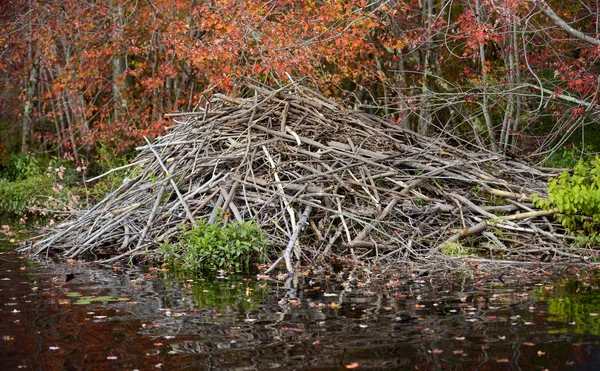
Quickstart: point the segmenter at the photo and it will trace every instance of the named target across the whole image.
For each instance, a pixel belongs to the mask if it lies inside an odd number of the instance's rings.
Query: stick
[[[296,226],[285,250],[284,255],[287,270],[290,275],[294,274],[290,256],[293,250],[297,240],[300,232],[303,226],[305,225],[312,210],[312,206],[306,206],[306,207],[301,217]]]
[[[170,178],[170,182],[176,193],[181,203],[185,210],[187,217],[191,224],[195,224],[195,220],[188,206],[180,192],[176,184],[172,178]],[[160,157],[151,144],[148,139],[144,135],[144,138],[147,143],[149,148],[153,153],[168,178],[170,174],[168,170],[162,161]]]

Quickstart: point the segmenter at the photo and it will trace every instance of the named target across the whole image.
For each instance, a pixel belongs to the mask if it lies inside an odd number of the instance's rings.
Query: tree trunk
[[[33,106],[39,79],[39,63],[36,61],[32,64],[27,81],[27,85],[25,93],[25,102],[23,111],[22,126],[22,133],[21,152],[25,153],[29,151],[31,136],[33,125]]]

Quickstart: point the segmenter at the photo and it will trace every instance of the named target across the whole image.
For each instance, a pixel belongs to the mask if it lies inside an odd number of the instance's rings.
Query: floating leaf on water
[[[76,301],[75,300],[74,304],[79,305],[86,305],[91,304],[91,300],[89,299],[80,299]]]
[[[65,295],[68,297],[81,297],[82,295],[81,293],[77,292],[69,292]]]
[[[100,296],[93,299],[95,301],[102,301],[106,302],[107,301],[115,301],[116,299],[114,297],[110,296]]]
[[[131,300],[130,298],[126,297],[121,297],[116,300],[121,301],[127,301]]]
[[[359,367],[359,364],[356,362],[353,363],[345,366],[347,369],[353,369]]]

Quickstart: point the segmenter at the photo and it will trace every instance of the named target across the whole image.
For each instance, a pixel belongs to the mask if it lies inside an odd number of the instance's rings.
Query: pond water
[[[4,244],[0,257],[0,369],[166,369],[235,370],[390,370],[403,369],[434,370],[439,369],[522,370],[600,369],[600,292],[595,275],[569,270],[570,279],[560,279],[542,272],[536,277],[515,274],[498,278],[490,277],[436,281],[430,278],[399,280],[390,275],[373,274],[371,279],[356,280],[347,268],[342,267],[339,272],[305,271],[293,282],[228,276],[181,278],[167,272],[101,268],[73,263],[36,265],[26,258],[10,252],[11,246]]]

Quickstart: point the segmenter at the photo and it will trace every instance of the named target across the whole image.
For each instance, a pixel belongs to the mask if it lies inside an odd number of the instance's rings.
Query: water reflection
[[[581,273],[578,279],[566,281],[544,276],[538,279],[510,276],[500,280],[489,278],[470,280],[401,280],[391,276],[381,275],[361,280],[345,268],[340,272],[308,272],[291,280],[259,280],[255,277],[185,277],[158,271],[100,269],[75,263],[35,267],[26,259],[5,251],[1,254],[0,277],[0,355],[4,369],[24,367],[31,369],[200,369],[239,370],[294,369],[317,370],[372,369],[390,370],[401,369],[593,369],[599,366],[599,328],[600,296],[596,278]]]

